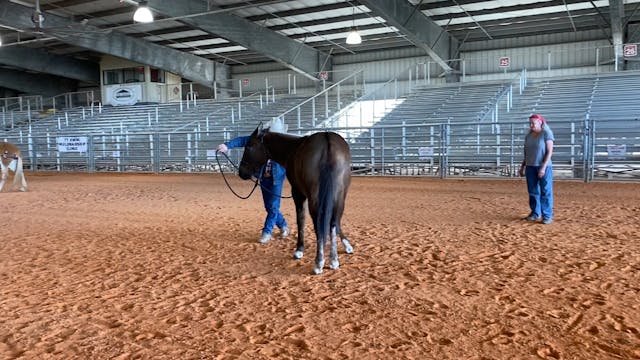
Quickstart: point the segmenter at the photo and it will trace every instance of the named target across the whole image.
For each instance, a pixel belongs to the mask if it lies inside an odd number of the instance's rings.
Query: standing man
[[[536,221],[542,219],[542,224],[551,224],[553,216],[553,175],[551,158],[553,151],[554,135],[543,116],[538,114],[534,114],[529,117],[529,124],[530,132],[525,136],[524,147],[524,158],[521,165],[519,174],[526,177],[527,186],[529,197],[530,214],[524,219],[530,221]]]
[[[262,231],[261,236],[258,241],[263,244],[270,242],[273,229],[276,225],[280,230],[280,237],[284,238],[288,236],[290,232],[286,221],[280,210],[281,195],[284,181],[286,176],[286,171],[284,167],[277,163],[269,159],[266,164],[261,174],[255,174],[259,178],[265,210],[267,214]],[[225,143],[218,145],[217,150],[223,153],[227,153],[228,149],[233,148],[245,147],[249,140],[250,136],[239,136]],[[273,132],[285,132],[286,127],[277,125],[273,121],[270,127]]]

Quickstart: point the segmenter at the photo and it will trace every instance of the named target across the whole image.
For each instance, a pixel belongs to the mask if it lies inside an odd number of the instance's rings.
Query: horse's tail
[[[318,239],[323,239],[321,243],[323,246],[330,231],[331,222],[334,211],[333,211],[335,199],[334,192],[336,184],[335,181],[336,177],[334,173],[336,171],[335,167],[330,164],[330,162],[325,162],[319,170],[320,175],[319,179],[318,210],[317,219]]]

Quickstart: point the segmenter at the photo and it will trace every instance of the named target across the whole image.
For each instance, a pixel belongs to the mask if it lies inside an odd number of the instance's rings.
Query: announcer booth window
[[[104,85],[108,85],[119,84],[123,83],[123,76],[122,71],[121,69],[117,69],[115,70],[107,70],[103,72],[104,76]]]
[[[165,83],[165,75],[164,70],[155,68],[150,68],[150,81],[153,82],[161,83]]]
[[[143,65],[138,67],[130,68],[123,69],[124,79],[126,84],[127,83],[144,82],[145,80],[144,73],[144,69]]]
[[[120,84],[127,83],[144,82],[144,67],[140,66],[140,67],[117,69],[108,70],[104,71],[104,84],[107,85]]]

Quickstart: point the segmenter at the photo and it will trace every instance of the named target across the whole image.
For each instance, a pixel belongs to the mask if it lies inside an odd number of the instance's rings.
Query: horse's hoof
[[[303,256],[303,252],[301,251],[295,251],[294,254],[294,259],[298,260],[302,258]]]
[[[333,270],[337,270],[339,267],[339,261],[330,261],[329,267]]]
[[[314,268],[313,273],[314,275],[318,275],[322,274],[323,270],[322,268]]]

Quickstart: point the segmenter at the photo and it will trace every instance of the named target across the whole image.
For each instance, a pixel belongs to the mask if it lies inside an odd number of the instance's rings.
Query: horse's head
[[[250,179],[252,175],[258,174],[267,161],[268,160],[267,151],[263,142],[264,135],[268,132],[268,128],[263,128],[261,123],[250,136],[248,143],[245,146],[243,156],[239,168],[239,176],[244,180]]]

